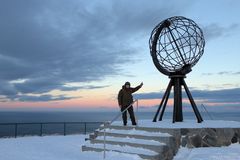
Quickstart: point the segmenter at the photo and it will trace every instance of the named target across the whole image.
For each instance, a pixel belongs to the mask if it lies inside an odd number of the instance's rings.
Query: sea
[[[98,128],[102,123],[106,121],[110,121],[114,119],[121,121],[121,114],[118,112],[108,111],[104,112],[90,111],[0,111],[0,138],[7,137],[16,137],[42,135],[47,135],[80,134],[84,134],[92,132]],[[203,112],[201,114],[204,120],[221,120],[236,121],[240,121],[240,112]],[[153,119],[155,112],[139,112],[134,114],[139,120],[144,119]],[[184,112],[183,115],[184,119],[196,119],[194,113],[190,112]],[[165,112],[163,119],[172,119],[172,112]],[[128,120],[130,125],[132,123]]]

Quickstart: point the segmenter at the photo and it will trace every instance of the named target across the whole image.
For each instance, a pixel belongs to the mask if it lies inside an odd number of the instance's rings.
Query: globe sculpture
[[[192,67],[197,63],[203,54],[204,50],[205,42],[202,30],[199,27],[193,20],[180,16],[175,16],[162,21],[153,29],[149,42],[150,51],[154,65],[160,72],[170,77],[170,81],[155,115],[152,122],[156,122],[160,112],[159,121],[161,121],[168,101],[171,90],[173,88],[174,97],[173,112],[173,122],[183,122],[182,103],[182,86],[183,86],[189,99],[190,103],[197,118],[198,123],[202,122],[203,120],[199,112],[192,96],[188,88],[184,79],[188,73],[192,71]]]

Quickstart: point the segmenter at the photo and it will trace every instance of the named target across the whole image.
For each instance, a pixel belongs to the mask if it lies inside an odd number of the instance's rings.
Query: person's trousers
[[[133,106],[132,106],[128,108],[128,110],[123,113],[122,114],[123,124],[126,125],[127,125],[127,111],[129,113],[131,121],[132,121],[132,125],[136,125],[135,116],[134,115]],[[122,112],[129,106],[124,106],[121,108],[121,112]]]

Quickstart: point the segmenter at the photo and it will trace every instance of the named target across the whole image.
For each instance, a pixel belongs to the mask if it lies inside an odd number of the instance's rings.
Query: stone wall
[[[180,129],[181,136],[180,140],[181,146],[190,148],[201,147],[214,147],[227,146],[233,143],[240,143],[240,128],[198,128],[194,129],[190,128],[192,129]]]

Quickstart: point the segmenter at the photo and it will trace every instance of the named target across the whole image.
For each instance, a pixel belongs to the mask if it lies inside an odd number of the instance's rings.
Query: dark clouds
[[[240,88],[234,88],[232,89],[213,90],[191,90],[192,96],[193,96],[195,100],[201,100],[205,102],[216,103],[237,103],[239,106],[240,102]],[[140,99],[161,99],[163,94],[163,92],[149,92],[151,93],[147,93],[137,94],[136,93],[135,98]],[[185,97],[186,97],[185,93],[184,96]]]
[[[79,1],[71,0],[67,1],[41,0],[42,1],[32,0],[21,1],[15,0],[2,0],[0,3],[0,80],[1,84],[0,89],[0,94],[11,100],[30,101],[38,101],[58,100],[69,98],[64,96],[53,98],[48,92],[55,89],[64,90],[62,91],[82,89],[78,87],[67,88],[63,86],[70,82],[88,82],[102,80],[107,76],[121,74],[121,70],[117,67],[130,62],[129,57],[137,54],[139,46],[130,45],[136,42],[144,36],[148,37],[152,29],[158,22],[164,18],[180,13],[185,6],[185,2],[177,3],[169,2],[168,4],[158,1],[151,3],[144,1],[133,2],[129,1]],[[9,83],[12,81],[25,79],[24,83]],[[41,96],[29,96],[26,94],[46,94]],[[83,88],[88,89],[95,88],[92,86]]]

